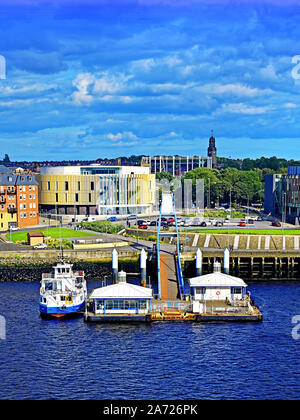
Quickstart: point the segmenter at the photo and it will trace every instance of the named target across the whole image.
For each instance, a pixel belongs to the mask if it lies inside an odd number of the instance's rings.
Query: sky
[[[211,129],[215,136],[218,156],[237,158],[253,158],[275,156],[290,159],[300,159],[300,0],[56,0],[0,0],[0,160],[6,152],[12,160],[93,160],[99,158],[136,155],[206,155]]]

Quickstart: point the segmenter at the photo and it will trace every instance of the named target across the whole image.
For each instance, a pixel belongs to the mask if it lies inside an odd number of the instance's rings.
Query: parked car
[[[175,222],[175,221],[174,217],[169,217],[169,219],[168,217],[166,221],[169,222]]]
[[[137,226],[139,227],[137,228],[142,229],[148,229],[148,226],[144,224],[141,224]]]
[[[143,225],[147,225],[147,222],[144,220],[137,220],[137,224],[138,226]]]
[[[32,248],[37,249],[43,249],[47,248],[47,245],[44,243],[40,243],[38,244],[37,244]]]
[[[207,225],[208,224],[204,221],[200,223],[200,227],[206,227]]]
[[[277,221],[273,221],[272,224],[272,226],[277,227],[281,227],[281,223]]]
[[[117,217],[113,216],[112,216],[108,218],[107,217],[107,221],[113,222],[117,221]]]
[[[150,226],[157,226],[157,222],[154,220],[150,222]]]
[[[254,220],[252,219],[248,219],[248,224],[254,224]]]
[[[246,222],[244,221],[240,221],[239,226],[244,227],[246,226]]]
[[[259,216],[255,219],[258,221],[263,221],[263,217],[261,216]]]
[[[10,226],[10,228],[8,228],[12,231],[16,231],[21,229],[20,228],[16,226]]]

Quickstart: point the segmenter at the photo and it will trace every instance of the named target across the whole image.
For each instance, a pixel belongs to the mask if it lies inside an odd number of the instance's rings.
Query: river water
[[[251,283],[248,289],[263,313],[263,323],[192,323],[112,324],[87,324],[81,318],[62,320],[44,320],[39,317],[39,283],[9,283],[0,283],[0,316],[6,325],[5,334],[2,327],[0,343],[0,399],[150,399],[174,400],[187,399],[300,399],[300,340],[295,339],[299,335],[291,319],[300,313],[300,283]],[[101,285],[95,282],[88,282],[89,290]]]

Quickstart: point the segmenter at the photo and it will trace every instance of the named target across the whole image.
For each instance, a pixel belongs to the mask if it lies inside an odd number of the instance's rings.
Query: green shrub
[[[116,224],[112,222],[108,221],[96,221],[94,222],[82,222],[81,224],[84,228],[88,230],[92,230],[97,232],[104,233],[115,234],[126,228],[122,225]]]

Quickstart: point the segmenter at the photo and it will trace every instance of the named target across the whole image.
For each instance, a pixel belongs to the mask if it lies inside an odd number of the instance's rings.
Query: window
[[[50,181],[48,181],[47,184],[47,189],[50,190]]]
[[[55,193],[55,201],[58,202],[58,193]]]
[[[89,202],[91,202],[91,193],[89,193]]]
[[[79,198],[78,193],[75,193],[75,202],[78,202],[79,200]]]
[[[91,190],[94,190],[94,182],[91,182]]]
[[[242,293],[242,289],[240,287],[236,287],[235,289],[234,287],[234,293],[237,294],[241,294]]]
[[[80,181],[78,181],[78,191],[80,191]]]
[[[65,181],[65,191],[68,191],[69,189],[69,185],[68,181]]]

